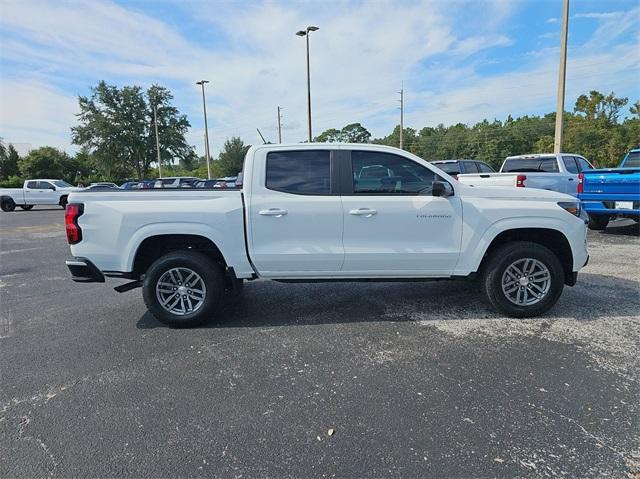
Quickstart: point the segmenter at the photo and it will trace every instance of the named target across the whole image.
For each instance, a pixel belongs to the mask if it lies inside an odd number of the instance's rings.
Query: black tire
[[[33,209],[34,205],[20,205],[20,208],[26,211],[29,211]]]
[[[147,271],[142,286],[144,301],[148,309],[157,320],[172,327],[191,327],[200,325],[212,319],[221,301],[225,288],[223,268],[203,253],[185,250],[168,253],[155,261]],[[167,288],[167,293],[157,292],[156,288],[161,279],[172,270],[182,268],[196,273],[204,284],[204,295],[200,305],[193,312],[174,313],[161,304],[159,296],[166,293],[167,297],[173,294],[171,301],[181,301],[179,292],[174,293],[170,291],[177,288]],[[191,296],[192,291],[183,291],[184,297],[189,303],[201,300]],[[182,308],[188,309],[187,302],[181,302]],[[183,288],[186,284],[179,283]]]
[[[5,212],[10,212],[14,211],[16,206],[14,201],[10,198],[3,198],[0,202],[0,209]]]
[[[588,227],[591,230],[595,230],[600,231],[605,230],[610,220],[609,216],[605,215],[595,215],[589,214],[589,218]]]
[[[547,248],[537,243],[517,241],[504,244],[496,248],[485,261],[480,279],[482,293],[490,304],[500,312],[508,316],[518,318],[534,317],[542,314],[549,310],[557,301],[561,295],[564,287],[564,271],[561,263],[557,256]],[[513,264],[528,259],[536,260],[549,271],[549,280],[544,289],[544,295],[537,297],[533,297],[537,290],[530,288],[528,280],[524,278],[525,283],[524,288],[519,279],[512,278],[516,289],[514,294],[522,294],[525,299],[528,295],[535,304],[517,304],[509,299],[503,288],[503,277],[511,280],[509,274],[504,272]],[[518,293],[518,289],[522,290],[522,293]],[[536,276],[541,273],[532,273]],[[513,286],[504,286],[511,289]]]
[[[59,201],[59,206],[60,206],[64,209],[66,209],[66,206],[68,202],[68,197],[66,196],[62,196]]]

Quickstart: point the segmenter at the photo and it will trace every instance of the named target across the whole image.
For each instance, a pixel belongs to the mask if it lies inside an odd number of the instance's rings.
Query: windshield
[[[501,171],[506,173],[507,172],[550,172],[557,171],[557,162],[555,156],[548,156],[550,157],[520,158],[507,159],[504,164]]]
[[[629,153],[624,163],[624,167],[640,167],[640,151],[634,151]]]
[[[460,174],[460,167],[458,162],[451,162],[449,163],[434,163],[434,165],[446,173],[450,175],[456,175]]]
[[[71,187],[73,186],[62,180],[55,180],[57,181],[53,181],[53,183],[56,187],[60,187],[67,188]]]

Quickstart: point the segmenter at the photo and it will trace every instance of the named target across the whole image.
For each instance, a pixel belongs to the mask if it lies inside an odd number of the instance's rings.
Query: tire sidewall
[[[212,318],[220,302],[225,289],[224,278],[222,267],[203,254],[195,251],[178,251],[166,255],[155,261],[147,271],[143,283],[143,297],[149,311],[160,321],[173,327],[193,327],[208,321]],[[191,269],[200,275],[206,285],[206,293],[204,304],[195,312],[185,315],[174,315],[161,306],[156,293],[156,285],[160,278],[169,270],[178,267],[183,267]]]
[[[10,198],[6,198],[1,200],[0,205],[0,209],[5,212],[10,212],[14,211],[16,206],[14,201]]]
[[[545,247],[536,243],[519,242],[499,249],[494,254],[485,274],[484,289],[485,294],[493,306],[501,312],[512,317],[530,317],[542,314],[548,310],[555,304],[562,293],[564,286],[564,271],[562,265],[556,255]],[[533,258],[544,264],[550,272],[551,276],[550,290],[540,302],[529,306],[520,306],[513,303],[506,297],[502,289],[502,278],[505,271],[514,261],[526,258]]]
[[[68,202],[68,196],[64,195],[66,196],[62,196],[59,201],[59,206],[60,206],[64,209],[66,209],[66,206]]]

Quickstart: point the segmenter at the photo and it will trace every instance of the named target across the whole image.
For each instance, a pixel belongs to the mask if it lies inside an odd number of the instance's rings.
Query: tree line
[[[86,184],[93,181],[120,181],[158,177],[155,128],[158,133],[163,176],[184,175],[206,178],[207,170],[204,158],[196,155],[194,147],[186,142],[185,136],[191,125],[172,103],[173,97],[168,89],[154,84],[145,91],[139,86],[116,87],[103,82],[92,88],[90,96],[79,96],[78,124],[71,128],[71,142],[80,148],[73,156],[49,146],[37,148],[21,158],[12,144],[5,144],[0,138],[0,186],[20,186],[25,178],[47,177],[64,179],[69,182]],[[427,160],[471,158],[484,161],[498,168],[506,156],[553,151],[555,112],[541,116],[508,117],[503,121],[486,119],[473,125],[459,123],[454,125],[403,129],[403,148]],[[640,145],[640,101],[636,101],[629,109],[631,116],[620,119],[629,99],[594,91],[578,96],[572,112],[565,112],[563,151],[582,154],[598,167],[616,166],[626,151]],[[374,143],[399,147],[400,129],[398,124],[388,136],[375,139],[361,123],[351,123],[340,129],[330,128],[314,138],[316,142]],[[241,170],[244,157],[249,147],[238,136],[226,140],[220,155],[211,162],[212,177],[233,176]]]

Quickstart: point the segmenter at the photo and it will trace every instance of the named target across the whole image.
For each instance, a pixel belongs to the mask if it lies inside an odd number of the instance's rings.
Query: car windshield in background
[[[452,162],[450,163],[434,163],[434,165],[446,173],[450,175],[456,175],[460,174],[460,167],[458,162]]]
[[[635,152],[630,152],[624,164],[624,167],[640,167],[640,151],[633,151]]]
[[[553,155],[548,157],[522,158],[506,159],[501,171],[506,173],[511,172],[557,172],[557,160]]]
[[[64,181],[60,180],[53,181],[53,183],[56,187],[61,187],[66,188],[71,187],[73,186]]]

